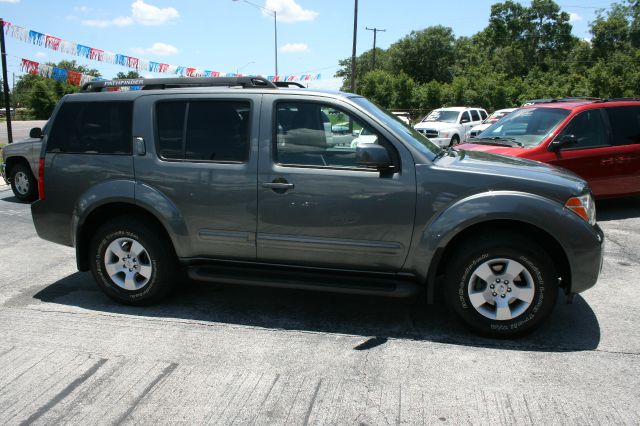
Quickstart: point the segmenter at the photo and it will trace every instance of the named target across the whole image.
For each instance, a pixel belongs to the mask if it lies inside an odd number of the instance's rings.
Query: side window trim
[[[319,112],[322,107],[332,108],[339,111],[353,119],[357,120],[373,131],[378,135],[380,142],[387,150],[391,149],[394,152],[390,154],[394,167],[399,173],[401,169],[400,156],[393,144],[389,143],[383,135],[368,121],[354,112],[348,110],[343,107],[329,102],[304,99],[280,99],[273,102],[271,125],[271,160],[273,164],[280,167],[303,168],[308,168],[324,170],[353,171],[364,172],[381,173],[377,170],[361,167],[321,165],[297,164],[283,163],[278,160],[277,149],[277,133],[278,129],[277,118],[278,105],[287,103],[294,104],[303,103],[319,105]]]

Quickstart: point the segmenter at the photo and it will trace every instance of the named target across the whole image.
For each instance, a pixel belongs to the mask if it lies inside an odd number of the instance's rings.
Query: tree
[[[28,104],[33,113],[35,119],[48,119],[58,100],[57,94],[55,92],[45,81],[40,80],[35,82],[28,96]]]
[[[115,78],[118,79],[136,79],[141,78],[141,75],[136,71],[129,71],[125,74],[124,72],[118,72]]]

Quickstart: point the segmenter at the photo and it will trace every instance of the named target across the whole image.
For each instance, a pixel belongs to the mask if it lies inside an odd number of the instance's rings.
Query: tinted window
[[[250,103],[239,101],[192,101],[190,102],[166,102],[158,103],[156,107],[157,134],[159,153],[161,157],[169,159],[183,159],[197,161],[239,162],[244,162],[248,160],[250,143],[249,119]],[[185,113],[187,117],[185,130]]]
[[[469,111],[471,112],[472,121],[481,121],[480,116],[477,110],[473,110]]]
[[[467,123],[468,122],[470,121],[470,117],[468,111],[465,111],[462,115],[460,119],[460,123],[461,122],[466,119]]]
[[[101,154],[132,154],[132,102],[64,102],[55,118],[47,144],[47,152],[55,152]]]
[[[595,147],[608,145],[606,133],[600,109],[583,111],[574,117],[561,133],[557,139],[561,139],[563,135],[572,134],[577,138],[577,144],[570,146],[564,149],[571,149]]]
[[[184,146],[183,142],[186,106],[187,102],[165,102],[157,104],[156,109],[157,130],[159,151],[160,157],[171,159],[180,159],[184,158]]]
[[[325,105],[313,103],[287,103],[278,103],[276,114],[275,142],[276,148],[276,159],[280,164],[334,167],[346,167],[351,168],[358,167],[356,163],[356,149],[358,145],[368,143],[377,144],[381,142],[381,137],[361,122],[348,114],[335,108]]]
[[[611,108],[605,108],[609,118],[613,135],[613,145],[640,144],[640,107],[613,107]]]
[[[481,117],[483,120],[487,118],[487,114],[484,110],[480,110],[480,113]]]

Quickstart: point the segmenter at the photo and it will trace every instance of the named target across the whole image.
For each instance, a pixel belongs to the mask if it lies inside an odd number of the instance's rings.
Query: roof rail
[[[296,82],[286,81],[279,81],[275,82],[272,82],[279,88],[287,88],[292,86],[295,87],[302,88],[306,88],[305,86],[300,83]]]
[[[109,88],[132,87],[139,87],[143,90],[151,90],[194,87],[211,87],[218,86],[227,87],[240,86],[244,88],[270,88],[275,89],[277,86],[265,78],[259,77],[192,77],[188,78],[162,78],[120,79],[96,81],[85,83],[80,90],[82,92],[100,92]]]
[[[601,102],[606,102],[625,101],[640,101],[640,97],[622,97],[618,98],[608,98],[600,99]]]

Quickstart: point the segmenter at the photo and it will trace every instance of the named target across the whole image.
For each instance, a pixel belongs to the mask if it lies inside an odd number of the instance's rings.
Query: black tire
[[[449,146],[452,147],[460,143],[460,139],[458,135],[454,135],[451,140]]]
[[[169,293],[177,277],[178,266],[176,256],[170,241],[164,235],[162,231],[134,216],[122,216],[102,225],[96,232],[90,244],[90,253],[91,271],[100,289],[107,295],[116,301],[123,304],[141,306],[151,304],[160,300]],[[138,266],[151,266],[150,276],[146,278],[141,275],[136,275],[135,283],[147,281],[140,288],[132,289],[126,289],[117,284],[115,279],[124,281],[125,272],[116,274],[113,280],[106,271],[111,265],[106,265],[105,255],[109,246],[119,238],[123,243],[123,253],[133,254],[132,247],[127,245],[130,240],[138,242],[146,251],[139,256]],[[121,259],[113,264],[120,268],[120,262],[125,260]],[[118,256],[111,256],[116,260]]]
[[[454,252],[446,269],[445,299],[450,307],[469,328],[476,332],[490,337],[501,338],[513,337],[529,333],[539,326],[552,310],[556,302],[558,290],[557,276],[553,262],[544,249],[526,237],[517,235],[483,234],[470,239]],[[507,279],[511,276],[503,275],[508,264],[517,269],[523,267],[522,271],[510,284]],[[507,319],[498,319],[498,305],[508,306],[508,313],[514,317]],[[491,284],[478,277],[482,275],[480,266],[489,266],[493,275],[488,275]],[[528,302],[510,296],[523,294],[533,292],[532,300]],[[479,307],[475,307],[470,298],[471,291],[478,293],[474,299]],[[499,285],[494,279],[499,281],[502,276],[502,280]]]
[[[30,202],[35,200],[38,195],[37,181],[27,164],[19,163],[12,167],[10,174],[11,189],[17,199],[23,202]]]

